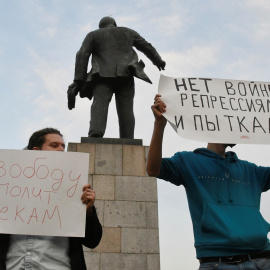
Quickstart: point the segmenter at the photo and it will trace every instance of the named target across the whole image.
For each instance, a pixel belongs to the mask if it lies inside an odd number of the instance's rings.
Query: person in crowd
[[[94,204],[95,200],[95,193],[91,188],[90,184],[86,184],[83,188],[81,197],[82,203],[86,205],[86,222],[85,237],[66,237],[44,236],[27,235],[5,234],[0,234],[0,270],[13,270],[26,269],[39,270],[46,269],[69,270],[86,270],[86,266],[83,251],[82,245],[94,249],[99,243],[102,236],[102,228],[98,218]],[[33,133],[29,140],[27,150],[65,151],[65,145],[62,134],[57,129],[51,128],[44,128]]]
[[[227,147],[233,147],[235,144],[221,143],[208,143],[207,147],[197,149],[192,152],[186,151],[177,152],[172,158],[162,158],[162,144],[164,131],[167,121],[162,114],[166,111],[166,104],[161,100],[161,95],[157,94],[152,109],[155,119],[153,133],[150,145],[147,164],[147,172],[149,176],[154,176],[170,182],[175,185],[183,185],[186,191],[193,227],[197,257],[200,263],[200,270],[216,269],[221,270],[231,270],[246,269],[251,270],[270,269],[270,245],[267,236],[270,226],[263,218],[260,212],[260,205],[261,193],[270,190],[270,167],[261,167],[247,161],[238,159],[236,152],[226,151]]]

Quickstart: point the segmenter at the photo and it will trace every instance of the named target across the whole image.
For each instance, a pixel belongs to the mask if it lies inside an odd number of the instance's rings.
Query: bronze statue
[[[133,110],[134,88],[134,76],[147,82],[152,83],[143,70],[145,65],[142,60],[138,61],[138,57],[133,46],[143,53],[157,66],[159,70],[164,70],[166,64],[161,58],[156,49],[136,32],[134,30],[124,27],[117,27],[115,20],[111,17],[103,17],[99,24],[99,29],[88,33],[84,40],[80,49],[76,54],[75,73],[74,82],[69,86],[68,95],[68,107],[70,110],[75,108],[75,97],[79,92],[81,97],[93,98],[93,103],[91,107],[91,114],[90,129],[88,135],[90,137],[103,137],[106,128],[108,109],[109,104],[114,93],[115,95],[116,104],[119,122],[120,138],[134,138],[134,134],[135,120]],[[87,73],[88,61],[92,54],[92,67],[89,73]]]

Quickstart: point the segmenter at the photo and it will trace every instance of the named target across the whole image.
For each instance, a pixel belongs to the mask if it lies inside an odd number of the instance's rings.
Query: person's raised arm
[[[160,169],[162,157],[162,144],[164,131],[167,121],[163,115],[162,115],[166,110],[166,104],[160,99],[161,95],[157,94],[155,97],[155,101],[154,105],[151,106],[155,119],[153,133],[149,149],[147,163],[147,172],[149,176],[153,176],[157,177],[160,173]]]

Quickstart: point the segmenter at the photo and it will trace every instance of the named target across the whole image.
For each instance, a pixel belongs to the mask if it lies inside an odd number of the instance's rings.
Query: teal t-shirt
[[[170,182],[176,185],[183,185],[186,190],[193,227],[195,240],[195,246],[197,254],[197,258],[229,256],[252,253],[263,250],[270,250],[269,242],[267,235],[270,230],[270,224],[265,221],[260,212],[260,205],[261,193],[270,189],[270,167],[261,167],[249,162],[238,159],[237,155],[233,152],[227,152],[225,158],[205,148],[200,148],[192,152],[178,152],[171,158],[163,158],[159,178]]]

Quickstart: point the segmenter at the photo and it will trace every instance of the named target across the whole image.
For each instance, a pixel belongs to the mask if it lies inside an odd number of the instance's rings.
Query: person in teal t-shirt
[[[270,189],[270,167],[261,167],[247,161],[239,160],[236,154],[232,151],[226,152],[226,147],[233,147],[235,144],[226,144],[208,143],[207,148],[200,148],[190,152],[177,152],[172,158],[162,158],[162,139],[167,120],[162,115],[166,110],[166,104],[160,99],[161,95],[156,95],[155,102],[152,108],[155,118],[153,134],[149,150],[147,165],[147,172],[149,176],[154,176],[172,183],[178,186],[183,185],[186,190],[193,227],[197,257],[200,262],[200,269],[229,269],[233,270],[240,269],[270,269],[270,247],[267,235],[270,230],[270,224],[265,221],[260,212],[260,205],[261,193]]]

